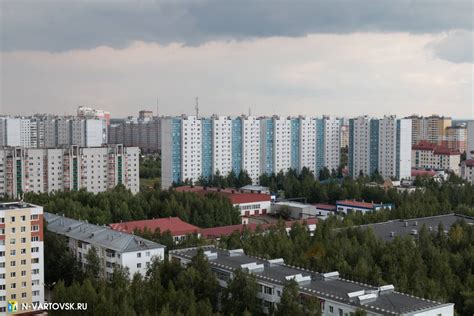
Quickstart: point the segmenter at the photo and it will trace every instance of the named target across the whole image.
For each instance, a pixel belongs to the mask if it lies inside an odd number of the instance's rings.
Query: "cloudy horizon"
[[[474,118],[473,87],[473,3],[469,1],[454,2],[448,5],[443,1],[423,2],[401,1],[329,2],[325,1],[288,3],[276,1],[271,7],[267,2],[165,1],[41,1],[2,1],[0,14],[1,26],[1,98],[0,113],[25,115],[38,113],[73,114],[80,104],[110,111],[113,117],[135,116],[140,109],[156,110],[158,104],[161,115],[193,114],[195,97],[199,97],[200,114],[238,115],[250,111],[255,115],[318,115],[328,114],[342,116],[395,114],[400,116],[440,114],[465,119]]]

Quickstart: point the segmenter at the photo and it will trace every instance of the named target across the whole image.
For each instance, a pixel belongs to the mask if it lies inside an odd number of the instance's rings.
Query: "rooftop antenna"
[[[250,118],[251,114],[251,107],[249,107],[248,111],[248,115]]]
[[[196,97],[195,100],[195,104],[196,118],[199,118],[199,108],[198,97]]]

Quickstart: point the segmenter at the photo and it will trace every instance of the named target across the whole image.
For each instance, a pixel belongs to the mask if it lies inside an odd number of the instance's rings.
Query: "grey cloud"
[[[474,32],[464,31],[454,31],[449,33],[441,39],[428,44],[428,48],[431,49],[435,56],[442,59],[457,63],[474,63]]]
[[[457,29],[472,30],[473,1],[413,1],[409,0],[349,1],[267,1],[176,1],[26,1],[2,1],[1,6],[1,46],[3,51],[20,50],[36,50],[59,51],[91,48],[103,45],[117,48],[124,47],[135,41],[158,42],[162,44],[173,42],[182,42],[188,45],[197,45],[212,40],[237,40],[262,37],[281,36],[297,37],[312,33],[392,32],[431,33]]]

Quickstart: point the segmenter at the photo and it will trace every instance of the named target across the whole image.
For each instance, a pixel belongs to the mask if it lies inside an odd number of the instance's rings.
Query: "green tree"
[[[228,283],[227,287],[223,293],[222,304],[224,313],[228,315],[242,315],[246,311],[254,315],[261,314],[261,309],[257,298],[257,294],[259,290],[259,286],[254,276],[245,272],[238,268],[233,274],[233,278]]]

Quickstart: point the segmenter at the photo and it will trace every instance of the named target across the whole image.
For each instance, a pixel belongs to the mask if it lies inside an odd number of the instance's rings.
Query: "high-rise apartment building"
[[[169,187],[173,182],[177,183],[188,180],[197,181],[202,177],[206,178],[218,172],[225,177],[232,171],[237,175],[242,171],[246,171],[254,183],[258,183],[260,175],[264,173],[270,174],[293,169],[298,171],[305,167],[316,173],[325,167],[336,170],[339,166],[340,158],[339,152],[340,140],[339,136],[340,122],[337,118],[325,117],[320,119],[305,117],[283,117],[279,116],[265,117],[242,116],[238,117],[219,116],[215,115],[209,118],[198,118],[184,115],[180,117],[161,118],[162,154],[162,188]]]
[[[349,174],[353,177],[358,177],[361,173],[365,175],[369,175],[377,171],[382,177],[391,177],[400,179],[409,178],[411,173],[411,150],[412,122],[408,119],[398,119],[394,116],[386,116],[382,119],[374,119],[367,116],[362,116],[350,120],[349,145]]]
[[[434,144],[441,145],[446,137],[446,128],[452,125],[452,118],[436,115],[432,115],[428,117],[413,115],[406,119],[411,119],[412,123],[412,145],[419,143],[421,141],[427,141]]]
[[[474,121],[470,121],[468,122],[467,123],[467,135],[466,133],[467,141],[467,146],[466,150],[467,154],[467,158],[474,159]]]
[[[30,304],[29,307],[33,303],[37,304],[44,303],[44,277],[43,232],[43,211],[42,207],[21,202],[0,203],[0,314],[6,314],[8,302],[12,300],[20,303]],[[28,310],[22,310],[22,313],[28,313]]]
[[[129,147],[139,147],[143,153],[149,153],[158,152],[161,148],[161,137],[160,139],[161,120],[157,117],[153,117],[151,111],[140,111],[139,117],[137,118],[130,117],[111,124],[108,129],[108,136],[109,134],[108,143],[111,144],[122,144]]]
[[[449,149],[454,151],[458,151],[462,153],[467,150],[467,128],[466,124],[459,124],[454,126],[450,126],[446,127],[445,140],[442,144]]]
[[[0,196],[7,196],[13,198],[20,198],[23,193],[30,192],[39,193],[61,191],[76,191],[82,188],[95,193],[101,192],[111,189],[120,183],[136,194],[139,190],[139,149],[135,147],[124,147],[120,145],[111,145],[107,147],[80,147],[73,145],[68,148],[52,149],[27,149],[19,147],[8,147],[0,149]]]
[[[92,147],[101,146],[107,143],[107,128],[105,127],[105,119],[101,118],[89,118],[67,117],[39,115],[24,117],[0,117],[0,146],[18,146],[24,148],[49,148],[67,145],[77,145],[83,147]]]

